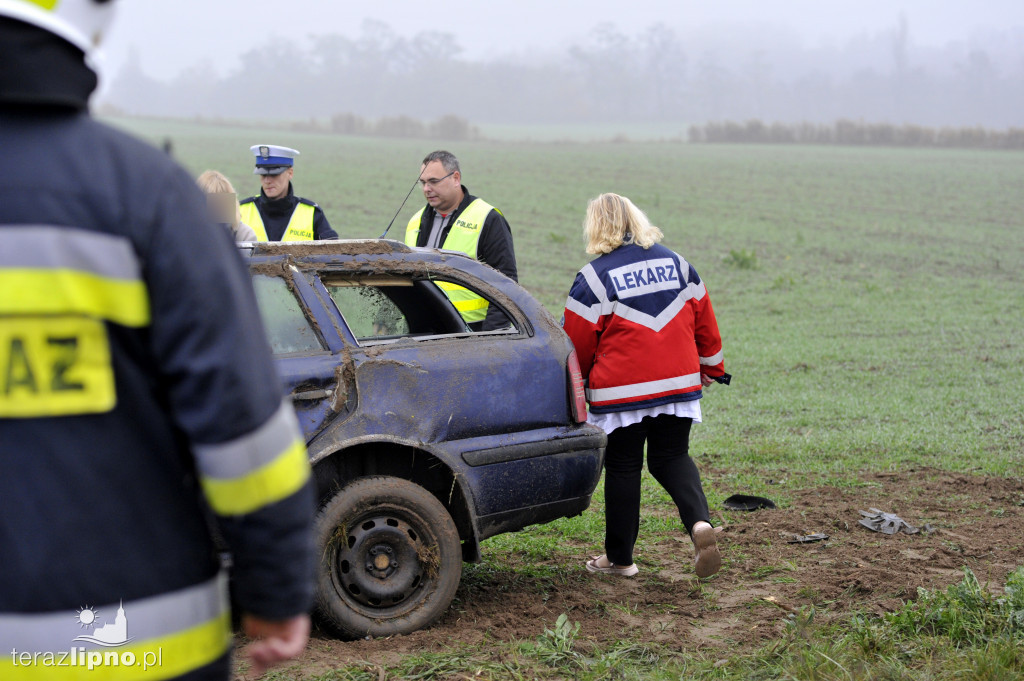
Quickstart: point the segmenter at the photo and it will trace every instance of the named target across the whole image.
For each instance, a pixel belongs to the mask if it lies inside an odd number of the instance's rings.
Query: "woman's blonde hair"
[[[232,224],[237,225],[242,222],[240,208],[235,190],[228,178],[220,172],[215,170],[206,170],[198,176],[196,183],[201,190],[207,194],[229,194],[233,196],[235,207],[235,218]]]
[[[595,255],[610,253],[624,243],[633,243],[646,249],[663,239],[663,233],[658,227],[651,224],[647,216],[627,198],[613,193],[603,193],[589,202],[583,226],[586,240],[586,252]]]
[[[225,175],[215,170],[206,170],[198,176],[196,182],[200,189],[205,193],[236,193],[231,183]]]

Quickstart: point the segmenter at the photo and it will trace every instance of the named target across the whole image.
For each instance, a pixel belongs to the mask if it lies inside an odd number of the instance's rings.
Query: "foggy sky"
[[[120,0],[119,13],[106,39],[100,62],[106,85],[133,55],[145,73],[157,80],[169,80],[186,68],[203,65],[223,75],[239,68],[241,55],[262,46],[291,41],[302,45],[310,35],[339,34],[349,37],[360,35],[364,20],[381,21],[402,37],[430,30],[454,34],[467,59],[488,59],[506,54],[527,59],[531,53],[553,51],[583,40],[600,23],[613,23],[619,31],[632,36],[659,22],[683,34],[726,38],[731,34],[801,42],[805,48],[842,42],[892,29],[905,15],[912,45],[939,46],[954,42],[983,45],[991,32],[1012,30],[1024,40],[1024,3],[1020,0],[702,0],[586,0],[384,0],[360,3],[328,0]]]

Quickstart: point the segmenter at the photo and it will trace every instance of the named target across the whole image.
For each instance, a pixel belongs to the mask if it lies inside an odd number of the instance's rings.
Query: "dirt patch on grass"
[[[865,476],[858,488],[824,486],[787,492],[791,504],[778,509],[720,515],[716,523],[726,522],[718,538],[725,562],[720,574],[698,583],[692,571],[692,546],[684,533],[645,547],[635,557],[641,573],[633,578],[590,575],[582,563],[597,547],[582,547],[575,562],[556,565],[558,577],[541,584],[525,582],[513,560],[487,572],[465,574],[453,606],[436,626],[405,636],[342,643],[316,631],[303,657],[287,669],[298,679],[350,664],[393,665],[404,655],[438,651],[459,644],[475,645],[481,658],[496,657],[507,641],[536,639],[563,612],[580,625],[580,643],[600,646],[624,639],[655,642],[678,650],[725,658],[777,639],[792,614],[813,604],[817,618],[847,618],[854,612],[883,613],[915,598],[919,587],[939,591],[963,579],[962,567],[970,567],[982,583],[1000,591],[1009,572],[1024,563],[1024,488],[1020,481],[926,470]],[[873,532],[859,524],[860,511],[874,508],[896,514],[914,527],[932,526],[930,533],[886,535]],[[811,543],[788,543],[795,535],[826,534],[830,539]]]

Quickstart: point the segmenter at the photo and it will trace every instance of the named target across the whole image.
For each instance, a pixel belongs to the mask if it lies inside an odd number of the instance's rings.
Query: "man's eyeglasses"
[[[452,171],[443,177],[439,178],[421,179],[419,181],[420,186],[424,187],[429,184],[431,186],[435,186],[444,180],[453,175],[456,171]]]

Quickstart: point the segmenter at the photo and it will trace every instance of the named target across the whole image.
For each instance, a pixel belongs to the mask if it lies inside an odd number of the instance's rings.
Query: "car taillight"
[[[584,383],[577,356],[576,351],[572,350],[567,359],[569,399],[571,407],[571,412],[573,420],[577,423],[582,423],[586,421],[587,415]]]

